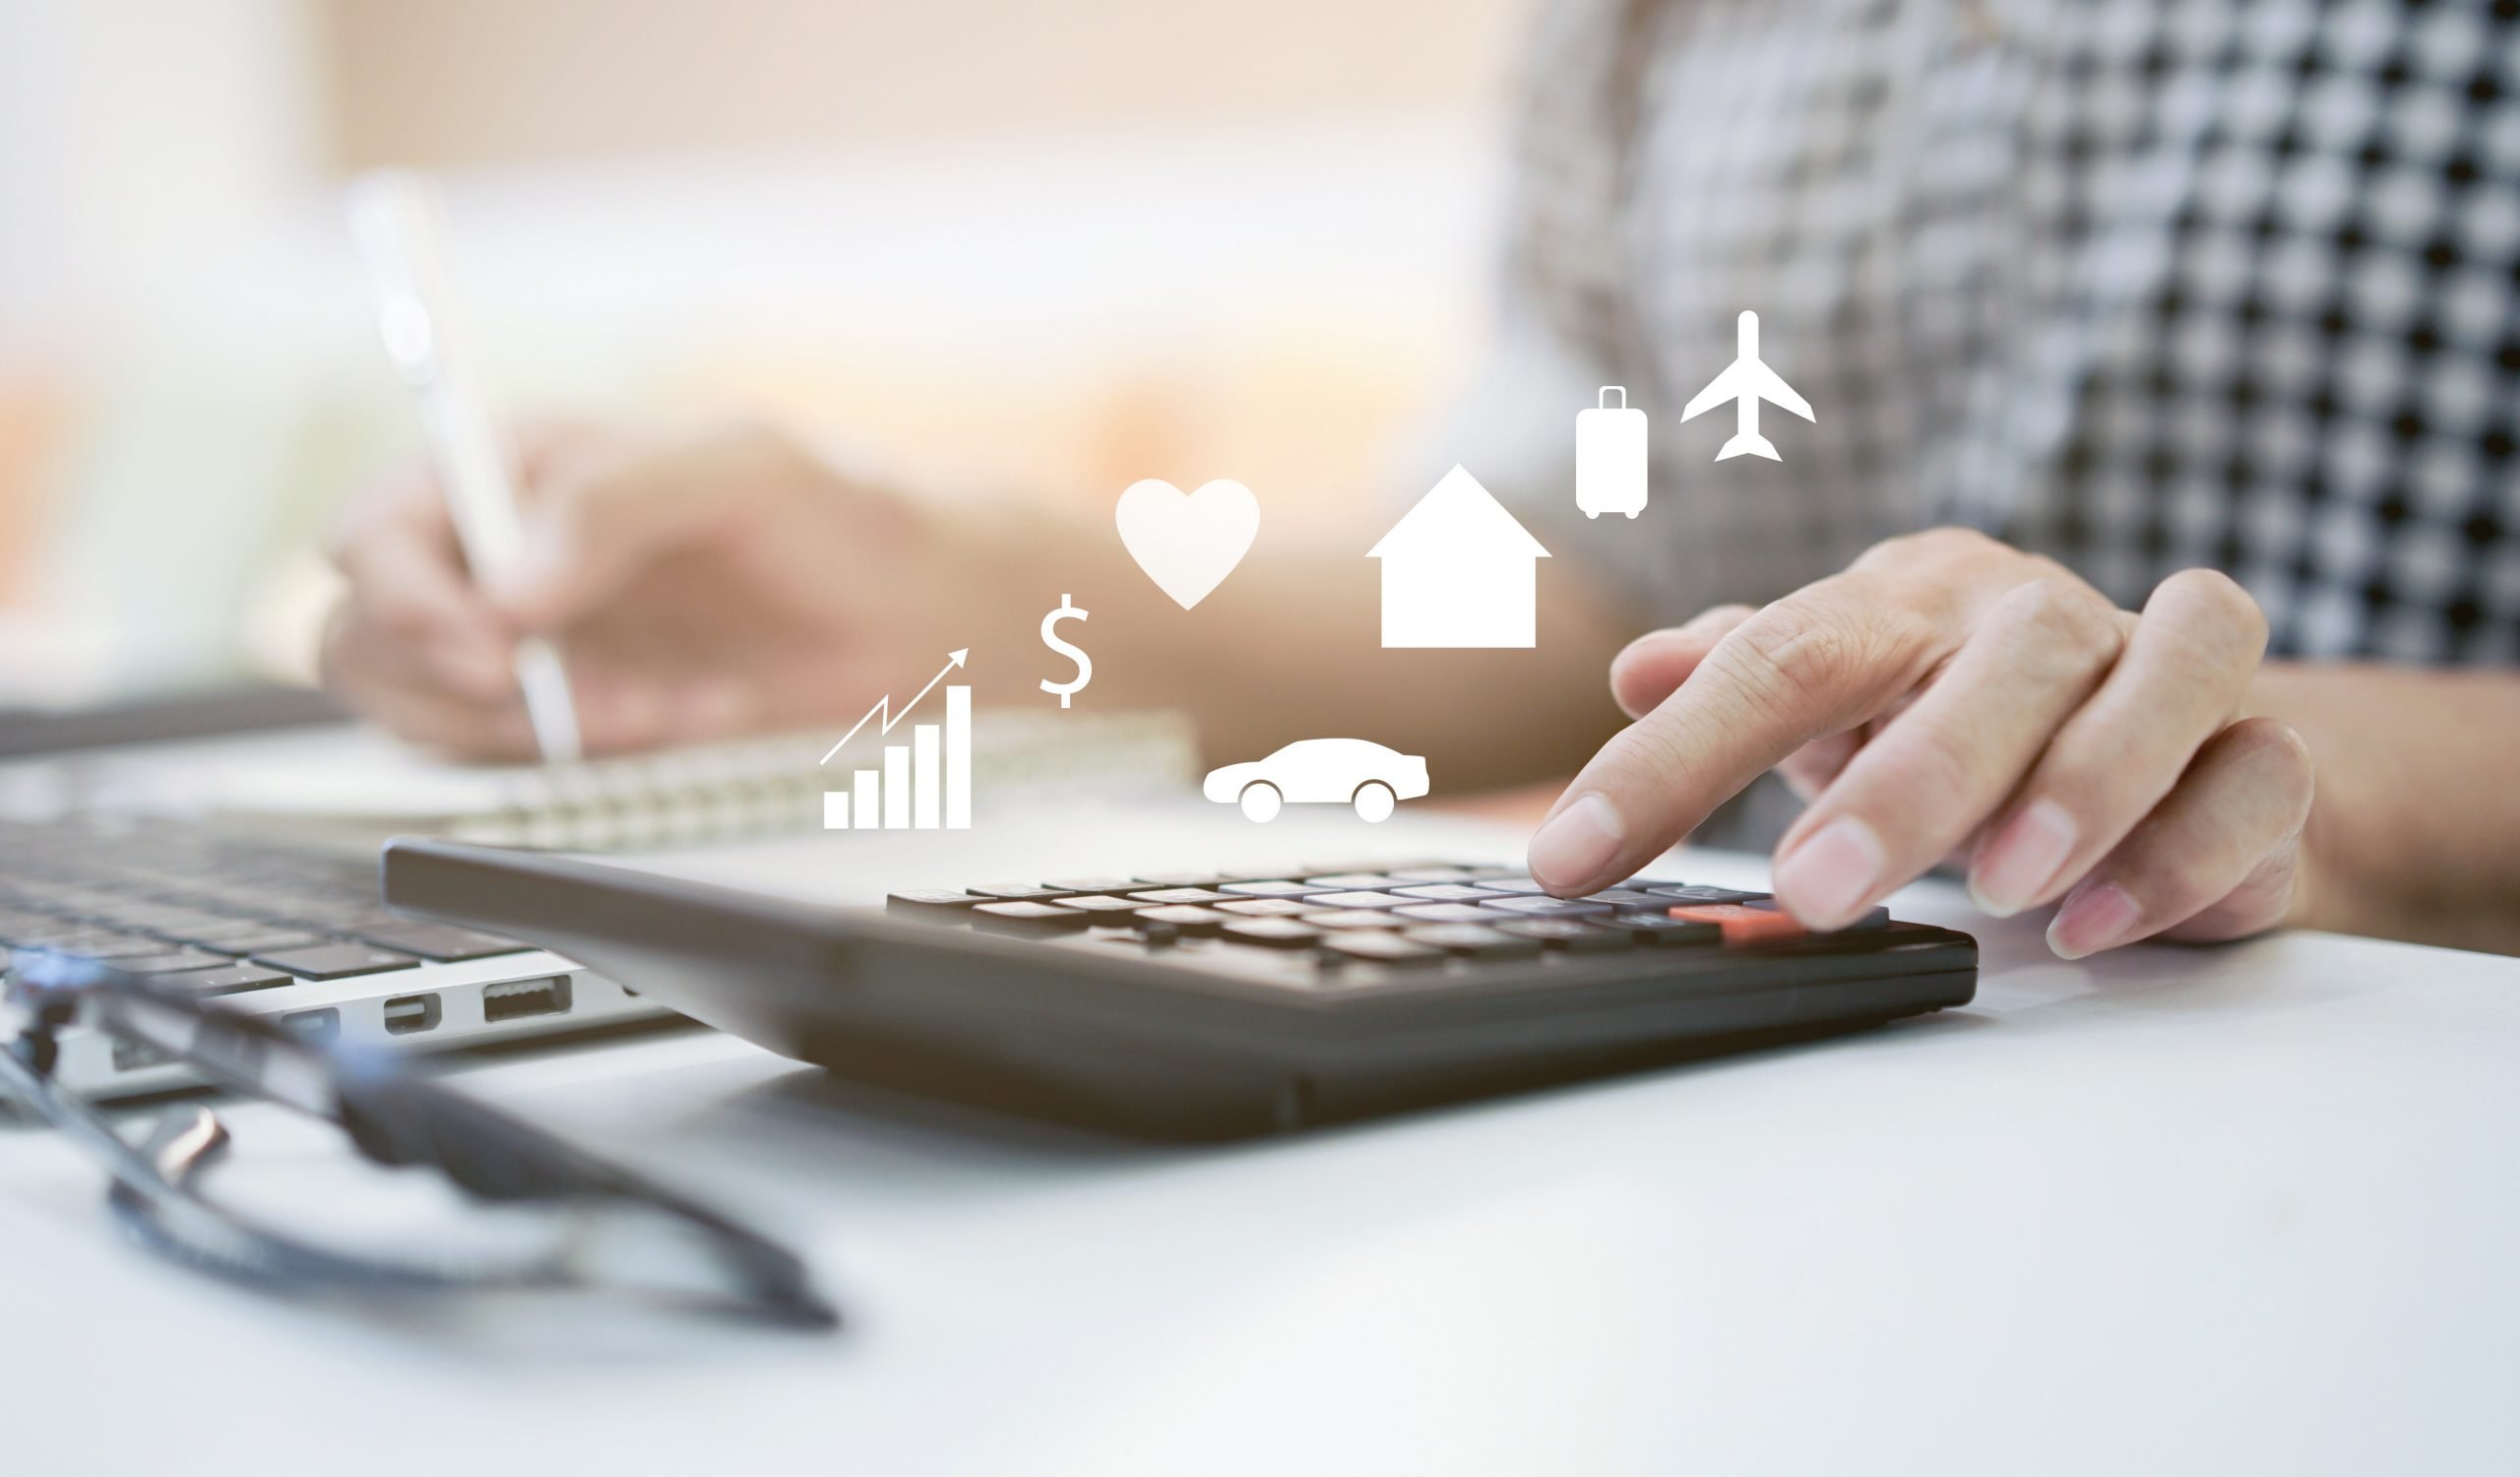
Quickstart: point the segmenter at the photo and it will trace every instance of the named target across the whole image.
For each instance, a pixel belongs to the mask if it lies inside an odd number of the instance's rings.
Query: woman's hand
[[[2237,584],[2216,572],[2189,569],[2161,583],[2140,614],[2123,611],[2061,566],[1966,530],[1937,530],[1877,545],[1846,571],[1758,610],[1729,606],[1636,640],[1611,664],[1612,692],[1637,721],[1602,749],[1569,787],[1530,845],[1532,874],[1559,895],[1592,891],[1636,871],[1767,768],[1777,767],[1811,803],[1777,849],[1773,882],[1780,903],[1807,927],[1839,928],[1949,855],[1967,855],[1972,895],[1998,917],[2063,898],[2048,938],[2068,959],[2159,934],[2197,940],[2236,937],[2277,926],[2293,915],[2312,792],[2312,764],[2300,737],[2273,719],[2241,716],[2267,639],[2264,616]]]
[[[512,674],[510,653],[520,633],[542,630],[560,636],[588,748],[612,751],[851,714],[906,680],[914,685],[985,626],[983,557],[902,502],[843,479],[796,441],[749,421],[637,431],[586,425],[543,429],[524,438],[521,497],[528,550],[512,575],[486,590],[468,574],[442,494],[424,473],[380,487],[349,510],[332,549],[350,586],[325,633],[326,679],[349,701],[407,737],[472,757],[530,756],[534,743]]]

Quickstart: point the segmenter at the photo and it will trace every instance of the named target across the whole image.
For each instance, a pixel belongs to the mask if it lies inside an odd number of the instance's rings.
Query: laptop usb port
[[[533,980],[502,982],[483,987],[482,1003],[484,1021],[493,1024],[511,1020],[568,1013],[572,1004],[571,980],[563,975]]]
[[[415,1034],[435,1029],[440,1023],[443,1010],[439,997],[433,994],[388,998],[382,1006],[384,1029],[391,1035]]]

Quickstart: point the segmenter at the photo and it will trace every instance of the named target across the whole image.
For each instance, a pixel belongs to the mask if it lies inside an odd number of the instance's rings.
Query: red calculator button
[[[1803,936],[1806,931],[1788,914],[1761,910],[1734,903],[1675,905],[1668,910],[1671,918],[1720,926],[1726,944],[1734,945]]]

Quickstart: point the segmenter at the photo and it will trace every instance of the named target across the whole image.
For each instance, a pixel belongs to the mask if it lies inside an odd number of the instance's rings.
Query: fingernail
[[[1775,866],[1774,882],[1778,897],[1796,918],[1809,928],[1826,930],[1844,926],[1871,903],[1886,862],[1885,850],[1869,826],[1854,816],[1842,816],[1825,824]]]
[[[1528,848],[1527,864],[1534,878],[1553,891],[1571,891],[1593,879],[1614,861],[1625,835],[1624,824],[1614,807],[1599,793],[1587,793],[1547,821],[1534,836]]]
[[[2079,829],[2072,815],[2052,800],[2040,799],[2013,817],[1982,852],[1969,879],[1970,893],[1984,911],[1998,918],[2016,914],[2049,884],[2075,845]]]
[[[2065,960],[2076,960],[2118,944],[2132,932],[2141,919],[2141,909],[2129,893],[2114,884],[2101,884],[2069,897],[2050,925],[2046,937],[2051,950]]]

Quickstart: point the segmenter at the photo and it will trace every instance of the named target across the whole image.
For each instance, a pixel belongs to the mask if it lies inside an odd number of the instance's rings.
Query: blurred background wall
[[[0,703],[72,701],[243,672],[299,673],[328,586],[312,542],[347,489],[417,452],[408,413],[375,349],[334,198],[347,174],[384,163],[432,168],[449,179],[459,265],[502,402],[519,414],[759,411],[806,421],[945,498],[986,491],[1101,505],[1135,477],[1238,477],[1298,517],[1381,494],[1397,446],[1446,392],[1479,335],[1494,236],[1497,145],[1526,0],[931,0],[913,6],[862,0],[0,0]]]

